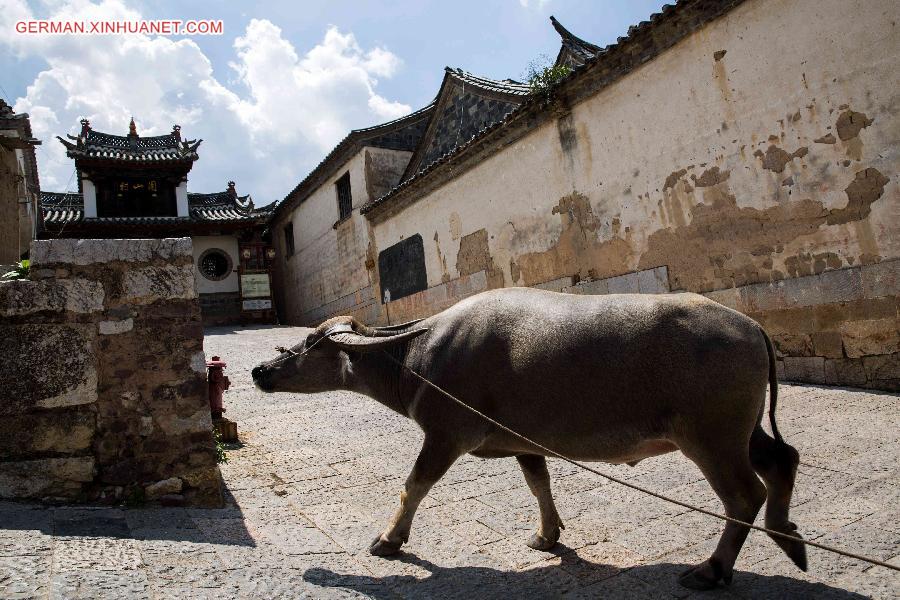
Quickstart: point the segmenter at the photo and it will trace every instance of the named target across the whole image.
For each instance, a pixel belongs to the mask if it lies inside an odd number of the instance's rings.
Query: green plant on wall
[[[555,87],[571,73],[572,69],[567,65],[558,65],[551,61],[547,55],[542,55],[530,63],[526,71],[525,77],[531,89],[531,94],[538,95],[548,98]]]
[[[17,263],[16,268],[0,276],[0,278],[7,280],[22,279],[27,279],[30,261],[26,259]]]
[[[218,464],[227,463],[228,459],[226,451],[226,445],[222,441],[220,432],[213,426],[213,434],[215,443],[216,457],[216,461]]]

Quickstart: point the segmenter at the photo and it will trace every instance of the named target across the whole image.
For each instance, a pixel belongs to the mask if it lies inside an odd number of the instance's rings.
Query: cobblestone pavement
[[[741,554],[732,586],[712,592],[691,594],[676,583],[678,572],[710,555],[723,524],[640,494],[550,459],[556,502],[567,527],[553,552],[532,551],[523,544],[537,522],[537,508],[514,459],[482,460],[468,457],[459,461],[424,500],[403,553],[392,559],[369,557],[366,546],[385,526],[423,437],[415,425],[366,398],[344,392],[314,395],[261,394],[250,384],[249,367],[273,355],[272,347],[298,342],[307,331],[293,328],[215,328],[206,337],[206,354],[220,354],[229,364],[228,416],[238,421],[246,445],[230,452],[223,470],[229,505],[217,510],[175,509],[57,508],[0,503],[0,597],[5,598],[404,598],[580,598],[820,598],[899,597],[900,579],[895,572],[809,548],[810,573],[797,571],[765,535],[753,531]],[[831,387],[783,386],[778,417],[782,433],[803,455],[792,515],[805,536],[900,564],[900,397]],[[602,465],[607,472],[718,511],[722,508],[697,469],[678,453],[644,461],[635,468]]]

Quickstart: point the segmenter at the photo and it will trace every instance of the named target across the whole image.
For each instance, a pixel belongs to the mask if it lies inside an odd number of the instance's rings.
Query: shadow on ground
[[[686,564],[662,563],[642,565],[627,569],[585,561],[563,546],[558,553],[562,563],[518,571],[505,571],[487,567],[441,567],[410,553],[404,552],[390,559],[425,569],[429,574],[423,578],[407,575],[396,575],[381,577],[342,574],[323,568],[308,569],[303,577],[306,582],[322,587],[353,590],[377,599],[418,597],[427,598],[504,598],[508,597],[527,598],[581,597],[588,598],[666,598],[687,596],[691,593],[677,584],[677,576],[690,566]],[[736,570],[732,586],[720,586],[719,590],[730,597],[855,600],[867,597],[824,584],[809,582],[778,575],[770,576]],[[719,594],[715,590],[702,595],[716,598]]]
[[[4,502],[0,504],[0,535],[5,531],[35,531],[48,536],[99,538],[128,538],[138,540],[163,540],[250,547],[257,545],[245,524],[244,515],[227,488],[223,486],[223,493],[226,503],[223,508],[147,507],[98,506],[80,505],[54,506],[36,504]]]

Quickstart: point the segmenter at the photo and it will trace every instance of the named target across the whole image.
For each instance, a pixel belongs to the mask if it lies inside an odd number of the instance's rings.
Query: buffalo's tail
[[[778,387],[775,351],[771,340],[762,328],[760,329],[766,344],[769,362],[769,388],[770,392],[769,413],[769,418],[773,436],[777,442],[785,443],[778,429],[775,417],[778,395]]]
[[[749,446],[751,462],[755,471],[764,480],[767,490],[765,517],[765,524],[767,528],[799,538],[794,540],[778,536],[770,536],[776,543],[801,570],[806,571],[807,567],[806,545],[799,541],[801,537],[796,526],[789,519],[789,509],[799,463],[799,454],[797,450],[785,442],[778,430],[775,418],[778,391],[774,348],[769,337],[760,329],[765,340],[769,359],[769,375],[770,397],[769,417],[774,438],[769,436],[758,424],[752,433]]]

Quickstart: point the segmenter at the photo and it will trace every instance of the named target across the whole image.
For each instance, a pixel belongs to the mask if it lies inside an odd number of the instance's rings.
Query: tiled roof
[[[192,219],[200,221],[220,221],[251,220],[257,217],[254,213],[254,206],[252,198],[248,195],[238,197],[232,184],[226,191],[208,194],[188,193],[189,211]]]
[[[61,224],[80,221],[83,217],[83,196],[79,193],[64,193],[46,192],[42,191],[40,194],[41,207],[43,211],[45,224]]]
[[[286,206],[290,206],[302,201],[320,185],[329,178],[344,164],[364,146],[410,151],[414,150],[434,109],[434,101],[421,109],[392,121],[366,128],[353,130],[327,154],[318,165],[281,201],[274,206],[274,213],[280,212]]]
[[[203,140],[181,140],[180,126],[175,125],[170,134],[160,136],[142,137],[137,134],[133,119],[130,125],[130,133],[126,136],[113,135],[93,130],[87,120],[83,118],[81,133],[77,136],[66,135],[72,142],[56,136],[66,148],[68,158],[125,162],[133,164],[152,165],[171,163],[189,163],[198,159],[197,148]]]
[[[570,67],[579,66],[592,59],[602,50],[599,46],[589,43],[574,35],[561,25],[555,17],[551,16],[550,19],[553,26],[559,34],[561,38],[561,47],[556,60],[557,65],[566,65]]]
[[[496,80],[478,76],[458,68],[447,67],[435,103],[435,110],[431,116],[426,129],[408,164],[400,181],[410,178],[424,165],[429,164],[439,157],[450,152],[460,144],[485,127],[502,119],[531,95],[531,86],[510,79]]]
[[[728,12],[745,0],[679,0],[674,4],[664,4],[660,12],[652,14],[649,20],[629,27],[626,37],[619,37],[615,43],[599,49],[594,56],[582,64],[573,66],[571,72],[553,87],[557,94],[575,86],[583,75],[594,70],[611,69],[610,75],[598,79],[597,88],[605,87],[638,66],[650,60],[708,22]],[[468,151],[490,143],[491,135],[500,130],[524,119],[530,119],[524,129],[529,130],[541,124],[544,119],[532,117],[539,114],[548,119],[547,99],[539,96],[530,96],[502,119],[485,127],[447,153],[422,166],[411,176],[405,176],[397,186],[381,197],[371,201],[360,209],[361,214],[367,214],[387,204],[406,191],[420,186],[441,170],[442,165],[463,160]],[[460,171],[456,168],[453,174],[458,175]],[[666,34],[656,32],[664,29]]]
[[[82,193],[41,192],[41,204],[45,223],[58,226],[77,222],[130,225],[137,224],[151,224],[191,222],[221,222],[254,221],[269,218],[271,207],[255,208],[250,195],[238,196],[234,189],[233,182],[229,182],[229,187],[225,191],[207,194],[195,193],[188,193],[189,217],[105,217],[85,219]]]
[[[473,85],[483,90],[496,92],[506,94],[511,94],[521,96],[528,96],[531,92],[531,87],[527,84],[522,83],[511,79],[497,80],[481,77],[458,68],[445,67],[445,72],[455,79],[468,84]]]

